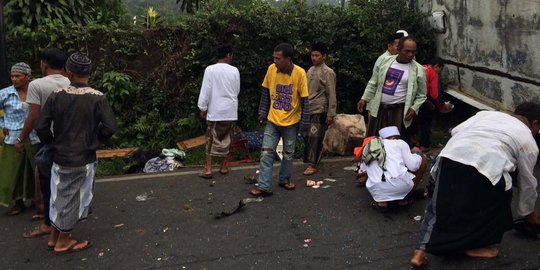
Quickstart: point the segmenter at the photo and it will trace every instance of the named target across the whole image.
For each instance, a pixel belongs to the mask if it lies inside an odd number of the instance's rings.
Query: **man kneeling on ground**
[[[537,180],[533,175],[539,151],[533,136],[540,131],[540,104],[526,102],[517,106],[514,115],[493,111],[481,111],[453,129],[451,138],[439,155],[439,159],[432,169],[432,174],[436,182],[433,199],[426,208],[419,239],[414,255],[410,261],[413,266],[420,266],[428,264],[426,253],[442,255],[465,254],[472,257],[492,258],[498,256],[498,249],[492,246],[501,242],[504,232],[512,228],[513,219],[511,210],[512,188],[517,188],[516,207],[517,218],[525,218],[527,223],[538,228],[540,224],[540,215],[534,211],[537,198]]]
[[[415,198],[425,198],[424,189],[416,189],[427,167],[428,161],[419,148],[415,147],[411,150],[406,142],[400,139],[400,134],[397,126],[392,126],[381,129],[379,132],[380,138],[374,138],[363,148],[362,157],[361,170],[366,170],[368,179],[367,178],[366,187],[374,199],[371,206],[379,210],[384,210],[388,209],[390,203],[396,202],[400,206],[405,206],[411,204]]]

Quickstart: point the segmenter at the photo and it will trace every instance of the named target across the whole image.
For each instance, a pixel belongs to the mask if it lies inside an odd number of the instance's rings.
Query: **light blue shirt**
[[[11,86],[0,90],[0,110],[4,110],[4,115],[0,119],[0,128],[6,128],[9,132],[4,141],[7,144],[15,144],[17,139],[22,131],[24,123],[29,111],[29,105],[21,100],[17,91],[13,86]],[[35,144],[39,142],[36,132],[33,129],[29,135],[30,143]]]

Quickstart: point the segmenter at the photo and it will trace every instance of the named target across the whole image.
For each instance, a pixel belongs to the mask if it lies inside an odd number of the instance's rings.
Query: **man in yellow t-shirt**
[[[309,108],[307,78],[305,70],[291,62],[295,51],[289,43],[281,43],[274,48],[273,57],[274,64],[270,65],[268,69],[262,85],[263,89],[259,106],[259,119],[261,124],[266,122],[260,162],[259,186],[249,192],[254,196],[272,196],[272,170],[277,143],[282,138],[284,143],[283,154],[279,176],[279,186],[287,190],[293,190],[296,186],[290,181],[292,173],[292,162],[295,149],[297,133],[305,134],[309,128]]]

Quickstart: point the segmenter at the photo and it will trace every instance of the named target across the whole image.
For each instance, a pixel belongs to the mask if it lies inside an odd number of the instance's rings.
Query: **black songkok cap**
[[[73,53],[68,59],[66,63],[66,68],[70,71],[76,74],[81,75],[89,75],[91,70],[91,67],[92,63],[90,59],[81,53],[76,52],[78,53]]]

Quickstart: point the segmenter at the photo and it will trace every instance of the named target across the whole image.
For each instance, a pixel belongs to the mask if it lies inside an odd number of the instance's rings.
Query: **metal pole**
[[[2,89],[8,86],[9,86],[8,78],[7,75],[8,75],[6,63],[6,49],[4,25],[4,11],[3,9],[4,5],[4,1],[0,1],[0,89]]]

